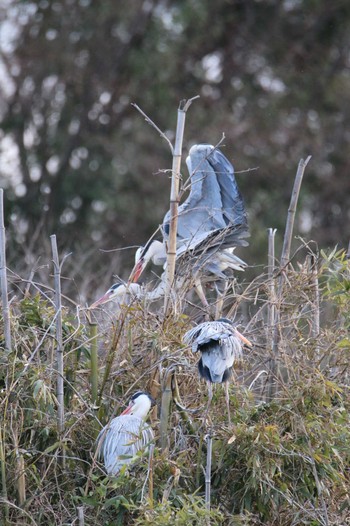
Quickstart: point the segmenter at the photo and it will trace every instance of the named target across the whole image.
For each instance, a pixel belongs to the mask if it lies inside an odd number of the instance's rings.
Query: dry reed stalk
[[[205,438],[207,445],[206,469],[205,472],[205,502],[206,508],[209,512],[210,511],[211,503],[211,475],[212,453],[212,439],[209,433]]]
[[[57,413],[57,419],[58,431],[60,439],[63,437],[64,429],[64,368],[63,349],[62,326],[62,316],[61,293],[61,282],[60,277],[61,271],[58,254],[56,235],[52,235],[50,236],[54,270],[55,307],[56,313],[56,359],[57,375],[56,394],[58,406]],[[65,455],[64,448],[62,448],[62,454],[61,461],[63,468],[65,464]]]
[[[186,100],[181,101],[178,109],[177,118],[177,123],[174,150],[173,152],[172,173],[171,189],[170,196],[170,215],[169,234],[167,252],[167,261],[165,275],[164,315],[166,316],[169,308],[171,293],[171,289],[173,285],[175,273],[176,255],[177,230],[179,197],[179,191],[182,149],[183,139],[185,124],[186,114],[191,104],[198,96]]]
[[[6,235],[4,221],[4,205],[3,200],[4,194],[3,189],[0,189],[0,273],[1,285],[2,307],[4,326],[5,348],[7,351],[11,351],[12,345],[11,331],[10,320],[9,305],[8,300],[7,279],[6,256]]]
[[[19,449],[19,435],[17,425],[17,418],[11,425],[13,442],[16,460],[16,478],[17,484],[18,502],[19,506],[23,506],[26,500],[26,488],[25,467],[24,458]]]
[[[95,404],[97,403],[98,395],[98,348],[97,327],[97,323],[89,323],[90,333],[90,375],[91,395],[92,403]]]
[[[124,312],[123,313],[120,321],[119,330],[114,330],[112,342],[107,356],[105,368],[103,377],[97,400],[97,405],[101,406],[101,403],[105,387],[109,378],[113,363],[116,353],[117,349],[122,333],[129,309]]]
[[[145,481],[142,488],[141,497],[141,502],[142,500],[143,502],[145,489],[148,481],[148,497],[149,505],[150,509],[152,509],[154,504],[154,488],[153,471],[154,449],[154,444],[149,445],[148,454],[148,466],[147,475],[145,479]]]

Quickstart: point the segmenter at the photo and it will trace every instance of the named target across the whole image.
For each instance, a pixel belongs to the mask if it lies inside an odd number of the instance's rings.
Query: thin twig
[[[142,114],[148,124],[149,124],[156,129],[162,138],[165,139],[169,146],[172,154],[173,154],[174,149],[172,144],[168,137],[160,129],[143,111],[136,103],[131,103],[132,106],[138,111]]]

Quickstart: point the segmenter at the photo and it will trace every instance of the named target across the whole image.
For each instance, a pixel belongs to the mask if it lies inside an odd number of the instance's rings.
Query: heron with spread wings
[[[190,176],[190,192],[184,203],[179,206],[177,228],[176,279],[182,286],[187,279],[195,287],[203,304],[208,305],[202,286],[202,281],[215,281],[227,279],[232,271],[245,269],[247,264],[234,253],[236,246],[247,246],[248,225],[244,202],[235,179],[233,166],[220,150],[209,144],[200,144],[192,147],[186,161]],[[170,210],[164,217],[162,227],[163,241],[150,239],[146,245],[138,249],[135,256],[135,265],[127,282],[136,283],[150,260],[156,265],[166,266],[167,246],[169,236]],[[164,295],[164,284],[162,280],[153,292],[152,300]],[[115,297],[111,288],[102,298],[92,305],[96,306]]]

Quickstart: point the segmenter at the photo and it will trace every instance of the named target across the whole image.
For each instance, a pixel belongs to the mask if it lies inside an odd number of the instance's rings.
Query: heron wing
[[[121,468],[123,464],[128,464],[134,459],[138,451],[143,449],[154,439],[154,435],[150,426],[140,418],[136,416],[126,415],[122,415],[115,418],[106,426],[100,432],[97,439],[97,447],[99,447],[101,455],[103,459],[106,470],[108,474],[117,474]]]
[[[178,240],[192,240],[204,234],[215,230],[224,228],[230,223],[229,202],[229,193],[232,189],[231,187],[226,189],[226,183],[231,174],[233,175],[233,168],[222,153],[214,158],[215,150],[212,145],[204,144],[200,144],[192,147],[186,160],[191,180],[190,194],[183,204],[179,207],[178,216]],[[165,217],[163,223],[164,235],[167,237],[169,230],[169,225],[170,213],[168,212]],[[228,169],[230,174],[225,174]]]
[[[222,214],[225,220],[226,225],[232,225],[245,224],[247,227],[247,218],[243,199],[234,176],[234,169],[232,165],[219,149],[215,149],[210,156],[210,162],[216,174],[218,182],[220,187],[222,207]]]

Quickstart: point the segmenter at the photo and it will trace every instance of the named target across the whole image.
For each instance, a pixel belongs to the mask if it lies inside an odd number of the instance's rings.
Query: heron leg
[[[229,398],[229,382],[225,382],[225,387],[224,385],[225,391],[225,397],[227,409],[228,417],[228,424],[231,425],[230,409]]]
[[[209,308],[209,304],[204,293],[204,291],[201,283],[199,279],[197,277],[194,282],[194,286],[198,296],[206,308]]]
[[[208,416],[211,403],[213,395],[211,382],[208,381],[207,383],[208,387],[208,399],[207,408],[206,408],[204,417],[203,422],[204,426],[207,422]]]
[[[216,283],[214,283],[215,289],[216,289],[217,297],[215,315],[215,319],[218,319],[222,317],[222,314],[224,301],[229,285],[228,281],[224,281],[224,289],[222,293],[220,292]]]

